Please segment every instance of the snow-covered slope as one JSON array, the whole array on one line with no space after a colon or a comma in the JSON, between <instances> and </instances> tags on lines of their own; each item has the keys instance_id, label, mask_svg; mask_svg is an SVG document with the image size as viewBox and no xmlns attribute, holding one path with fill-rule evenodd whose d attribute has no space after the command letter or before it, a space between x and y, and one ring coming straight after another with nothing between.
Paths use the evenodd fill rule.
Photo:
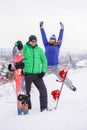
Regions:
<instances>
[{"instance_id":1,"label":"snow-covered slope","mask_svg":"<svg viewBox=\"0 0 87 130\"><path fill-rule=\"evenodd\" d=\"M78 64L75 64L79 67L87 67L87 60L82 60L76 63Z\"/></svg>"},{"instance_id":2,"label":"snow-covered slope","mask_svg":"<svg viewBox=\"0 0 87 130\"><path fill-rule=\"evenodd\" d=\"M32 87L31 96L32 98L32 109L29 113L28 115L23 116L18 116L17 114L16 105L16 101L15 88L13 83L4 84L3 86L0 86L0 130L37 130L35 129L40 130L87 130L87 85L86 80L87 80L86 76L87 72L87 68L82 68L80 69L70 70L68 76L69 74L69 77L73 82L77 89L76 93L72 91L64 85L63 91L62 91L59 102L57 110L50 111L44 112L40 112L39 107L39 94L37 90L33 84ZM48 105L50 108L54 108L55 104L52 97L51 96L51 91L60 88L60 84L57 82L56 81L56 77L53 75L49 75L44 78L45 83L47 87L48 93Z\"/></svg>"}]
</instances>

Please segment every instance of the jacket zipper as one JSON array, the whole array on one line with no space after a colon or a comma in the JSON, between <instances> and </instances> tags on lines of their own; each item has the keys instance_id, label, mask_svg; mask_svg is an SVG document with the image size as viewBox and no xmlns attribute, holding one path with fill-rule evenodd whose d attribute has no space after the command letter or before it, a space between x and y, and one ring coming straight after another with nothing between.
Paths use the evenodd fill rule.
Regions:
<instances>
[{"instance_id":1,"label":"jacket zipper","mask_svg":"<svg viewBox=\"0 0 87 130\"><path fill-rule=\"evenodd\" d=\"M33 50L33 63L32 72L33 74L34 68L34 48Z\"/></svg>"}]
</instances>

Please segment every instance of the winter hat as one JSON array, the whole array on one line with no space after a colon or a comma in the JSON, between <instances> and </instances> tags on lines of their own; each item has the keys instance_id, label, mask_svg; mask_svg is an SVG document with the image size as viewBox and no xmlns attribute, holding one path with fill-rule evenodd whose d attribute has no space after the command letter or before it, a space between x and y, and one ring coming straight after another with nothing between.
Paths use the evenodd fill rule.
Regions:
<instances>
[{"instance_id":1,"label":"winter hat","mask_svg":"<svg viewBox=\"0 0 87 130\"><path fill-rule=\"evenodd\" d=\"M23 43L19 40L20 41L16 41L14 45L17 46L18 44L22 44Z\"/></svg>"},{"instance_id":2,"label":"winter hat","mask_svg":"<svg viewBox=\"0 0 87 130\"><path fill-rule=\"evenodd\" d=\"M29 42L32 41L36 41L37 43L37 39L35 35L30 35L29 38Z\"/></svg>"},{"instance_id":3,"label":"winter hat","mask_svg":"<svg viewBox=\"0 0 87 130\"><path fill-rule=\"evenodd\" d=\"M51 40L56 41L56 37L54 33L50 38L49 40Z\"/></svg>"}]
</instances>

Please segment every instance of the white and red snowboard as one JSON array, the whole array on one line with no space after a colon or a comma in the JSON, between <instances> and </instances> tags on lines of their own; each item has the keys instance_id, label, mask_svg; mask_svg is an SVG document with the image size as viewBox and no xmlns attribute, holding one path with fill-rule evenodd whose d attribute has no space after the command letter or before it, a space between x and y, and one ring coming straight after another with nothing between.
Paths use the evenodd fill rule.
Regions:
<instances>
[{"instance_id":1,"label":"white and red snowboard","mask_svg":"<svg viewBox=\"0 0 87 130\"><path fill-rule=\"evenodd\" d=\"M51 91L51 96L52 94L53 98L56 102L55 108L53 109L57 109L58 105L58 104L62 90L64 85L67 74L70 68L70 63L66 69L64 69L60 70L59 75L60 76L62 80L55 80L58 82L62 83L60 87L60 89L58 89Z\"/></svg>"}]
</instances>

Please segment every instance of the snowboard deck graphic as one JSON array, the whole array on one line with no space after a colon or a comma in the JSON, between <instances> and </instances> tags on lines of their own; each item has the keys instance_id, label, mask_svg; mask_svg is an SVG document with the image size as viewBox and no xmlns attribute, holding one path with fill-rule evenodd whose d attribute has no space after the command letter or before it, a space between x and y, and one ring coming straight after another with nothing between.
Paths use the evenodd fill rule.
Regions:
<instances>
[{"instance_id":1,"label":"snowboard deck graphic","mask_svg":"<svg viewBox=\"0 0 87 130\"><path fill-rule=\"evenodd\" d=\"M28 102L27 101L23 103L22 100L19 100L18 97L20 94L25 96L26 98L26 91L25 82L25 78L23 74L23 71L20 67L19 69L15 69L14 72L15 81L16 89L17 103L17 107L18 115L23 115L28 114ZM22 61L23 59L23 54L22 50L18 50L17 46L14 46L13 51L13 59L14 65L17 63Z\"/></svg>"}]
</instances>

